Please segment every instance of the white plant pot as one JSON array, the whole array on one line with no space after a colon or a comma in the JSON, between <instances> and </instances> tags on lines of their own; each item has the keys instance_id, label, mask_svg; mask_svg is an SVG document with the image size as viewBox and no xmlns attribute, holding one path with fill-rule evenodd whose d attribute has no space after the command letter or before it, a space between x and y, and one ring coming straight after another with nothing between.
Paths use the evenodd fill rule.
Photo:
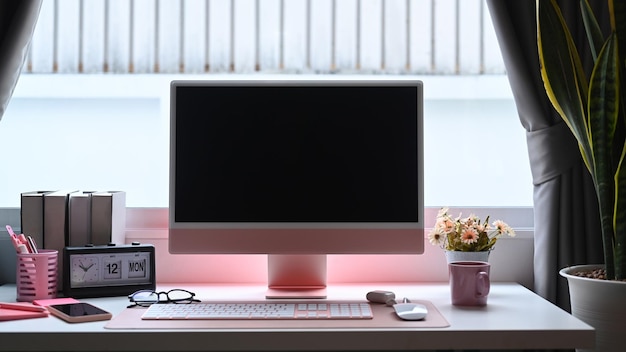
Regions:
<instances>
[{"instance_id":1,"label":"white plant pot","mask_svg":"<svg viewBox=\"0 0 626 352\"><path fill-rule=\"evenodd\" d=\"M490 251L471 252L457 251L450 251L446 250L445 252L446 258L448 263L452 262L465 261L477 261L488 262Z\"/></svg>"},{"instance_id":2,"label":"white plant pot","mask_svg":"<svg viewBox=\"0 0 626 352\"><path fill-rule=\"evenodd\" d=\"M591 270L604 267L600 265L582 265L565 268L560 271L560 275L567 279L569 287L572 315L595 328L596 339L595 350L576 350L580 351L596 351L607 352L618 351L622 352L626 350L626 343L624 339L626 323L626 282L585 278L573 275L574 271Z\"/></svg>"}]
</instances>

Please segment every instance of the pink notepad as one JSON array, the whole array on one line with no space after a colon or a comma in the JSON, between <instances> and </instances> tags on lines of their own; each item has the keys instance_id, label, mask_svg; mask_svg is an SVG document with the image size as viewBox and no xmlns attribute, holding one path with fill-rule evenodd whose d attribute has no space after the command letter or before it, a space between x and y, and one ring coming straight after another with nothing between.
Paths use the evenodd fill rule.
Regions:
<instances>
[{"instance_id":1,"label":"pink notepad","mask_svg":"<svg viewBox=\"0 0 626 352\"><path fill-rule=\"evenodd\" d=\"M67 297L69 298L62 298L46 299L34 300L33 303L35 305L46 307L50 305L57 304L62 304L79 303L79 301L73 298Z\"/></svg>"}]
</instances>

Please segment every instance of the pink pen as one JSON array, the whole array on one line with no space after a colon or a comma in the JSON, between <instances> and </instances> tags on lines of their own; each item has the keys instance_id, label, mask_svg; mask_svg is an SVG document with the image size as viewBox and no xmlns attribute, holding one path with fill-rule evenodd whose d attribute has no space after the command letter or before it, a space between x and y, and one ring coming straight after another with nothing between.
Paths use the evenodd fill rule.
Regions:
<instances>
[{"instance_id":1,"label":"pink pen","mask_svg":"<svg viewBox=\"0 0 626 352\"><path fill-rule=\"evenodd\" d=\"M44 307L32 305L28 305L16 303L10 303L0 302L0 308L26 311L41 312L45 312L48 310Z\"/></svg>"},{"instance_id":2,"label":"pink pen","mask_svg":"<svg viewBox=\"0 0 626 352\"><path fill-rule=\"evenodd\" d=\"M12 241L17 253L25 254L30 252L27 246L27 244L22 243L18 237L14 232L11 226L6 224L6 228L10 235Z\"/></svg>"},{"instance_id":3,"label":"pink pen","mask_svg":"<svg viewBox=\"0 0 626 352\"><path fill-rule=\"evenodd\" d=\"M34 240L31 236L29 236L27 237L28 245L29 249L30 247L30 252L33 253L37 254L39 253L37 247L37 246Z\"/></svg>"},{"instance_id":4,"label":"pink pen","mask_svg":"<svg viewBox=\"0 0 626 352\"><path fill-rule=\"evenodd\" d=\"M30 253L27 246L26 245L19 242L19 240L15 241L14 242L14 246L17 252L18 253L22 254L26 254Z\"/></svg>"},{"instance_id":5,"label":"pink pen","mask_svg":"<svg viewBox=\"0 0 626 352\"><path fill-rule=\"evenodd\" d=\"M27 247L28 253L36 253L31 246L30 242L29 242L24 234L20 234L16 237L18 237L19 242Z\"/></svg>"}]
</instances>

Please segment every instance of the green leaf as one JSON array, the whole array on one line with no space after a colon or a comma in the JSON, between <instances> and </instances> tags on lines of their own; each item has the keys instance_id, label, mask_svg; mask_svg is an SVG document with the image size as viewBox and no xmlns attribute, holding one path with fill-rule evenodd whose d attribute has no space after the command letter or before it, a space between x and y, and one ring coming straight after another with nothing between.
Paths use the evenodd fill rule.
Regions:
<instances>
[{"instance_id":1,"label":"green leaf","mask_svg":"<svg viewBox=\"0 0 626 352\"><path fill-rule=\"evenodd\" d=\"M605 253L605 259L607 267L607 275L613 276L613 244L614 228L615 186L613 162L613 142L618 118L619 104L618 56L617 45L617 37L614 32L607 40L600 53L595 63L591 76L589 94L589 124L592 141L594 173L599 203Z\"/></svg>"},{"instance_id":2,"label":"green leaf","mask_svg":"<svg viewBox=\"0 0 626 352\"><path fill-rule=\"evenodd\" d=\"M611 165L612 145L617 123L619 102L618 90L619 92L618 67L617 37L613 33L606 42L595 63L590 82L589 95L589 128L591 136L593 153L596 164L595 169L596 174L606 179L604 172L612 174L612 169Z\"/></svg>"},{"instance_id":3,"label":"green leaf","mask_svg":"<svg viewBox=\"0 0 626 352\"><path fill-rule=\"evenodd\" d=\"M537 5L537 37L541 72L546 92L552 104L568 126L579 143L582 155L589 170L593 171L591 146L586 118L588 87L587 79L582 68L581 61L568 29L555 0L538 0Z\"/></svg>"},{"instance_id":4,"label":"green leaf","mask_svg":"<svg viewBox=\"0 0 626 352\"><path fill-rule=\"evenodd\" d=\"M626 236L623 234L626 234L626 168L624 165L624 161L626 154L626 143L622 151L620 160L617 171L615 175L615 191L616 195L615 208L613 216L613 224L615 231L615 239L613 252L615 271L614 276L619 279L626 278Z\"/></svg>"},{"instance_id":5,"label":"green leaf","mask_svg":"<svg viewBox=\"0 0 626 352\"><path fill-rule=\"evenodd\" d=\"M611 27L613 31L617 33L618 41L619 57L621 58L626 58L626 1L620 0L609 0L609 7L611 22ZM622 59L621 61L623 64L624 60ZM622 69L624 66L621 66Z\"/></svg>"},{"instance_id":6,"label":"green leaf","mask_svg":"<svg viewBox=\"0 0 626 352\"><path fill-rule=\"evenodd\" d=\"M626 166L624 166L624 161L626 153L626 145L623 133L617 132L613 142L617 148L621 147L621 152L620 157L615 175L615 191L616 195L615 206L613 217L615 236L613 246L613 252L615 267L615 276L618 280L626 278ZM626 1L620 0L615 1L609 0L609 6L612 29L616 32L618 44L619 58L626 58ZM623 123L626 123L624 116L626 109L626 103L624 100L624 89L620 88L619 96L620 98L620 117L622 120L622 124L618 123L617 128L623 127ZM618 59L618 72L625 68L623 64L625 59ZM620 87L624 87L625 79L623 74L620 74ZM622 138L616 141L616 137Z\"/></svg>"},{"instance_id":7,"label":"green leaf","mask_svg":"<svg viewBox=\"0 0 626 352\"><path fill-rule=\"evenodd\" d=\"M581 12L592 55L595 61L603 45L604 41L604 37L595 16L594 15L588 0L581 0L580 2Z\"/></svg>"}]
</instances>

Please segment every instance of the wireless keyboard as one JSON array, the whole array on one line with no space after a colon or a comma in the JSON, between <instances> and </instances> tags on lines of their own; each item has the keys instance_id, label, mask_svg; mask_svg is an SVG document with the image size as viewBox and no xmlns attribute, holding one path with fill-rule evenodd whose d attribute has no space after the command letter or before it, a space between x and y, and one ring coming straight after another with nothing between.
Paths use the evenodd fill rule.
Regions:
<instances>
[{"instance_id":1,"label":"wireless keyboard","mask_svg":"<svg viewBox=\"0 0 626 352\"><path fill-rule=\"evenodd\" d=\"M257 302L229 302L211 303L207 302L186 304L152 304L141 317L145 320L217 320L254 319L258 320L271 319L373 319L373 313L368 303L354 301L350 302L345 301L327 302L274 302L261 301Z\"/></svg>"}]
</instances>

